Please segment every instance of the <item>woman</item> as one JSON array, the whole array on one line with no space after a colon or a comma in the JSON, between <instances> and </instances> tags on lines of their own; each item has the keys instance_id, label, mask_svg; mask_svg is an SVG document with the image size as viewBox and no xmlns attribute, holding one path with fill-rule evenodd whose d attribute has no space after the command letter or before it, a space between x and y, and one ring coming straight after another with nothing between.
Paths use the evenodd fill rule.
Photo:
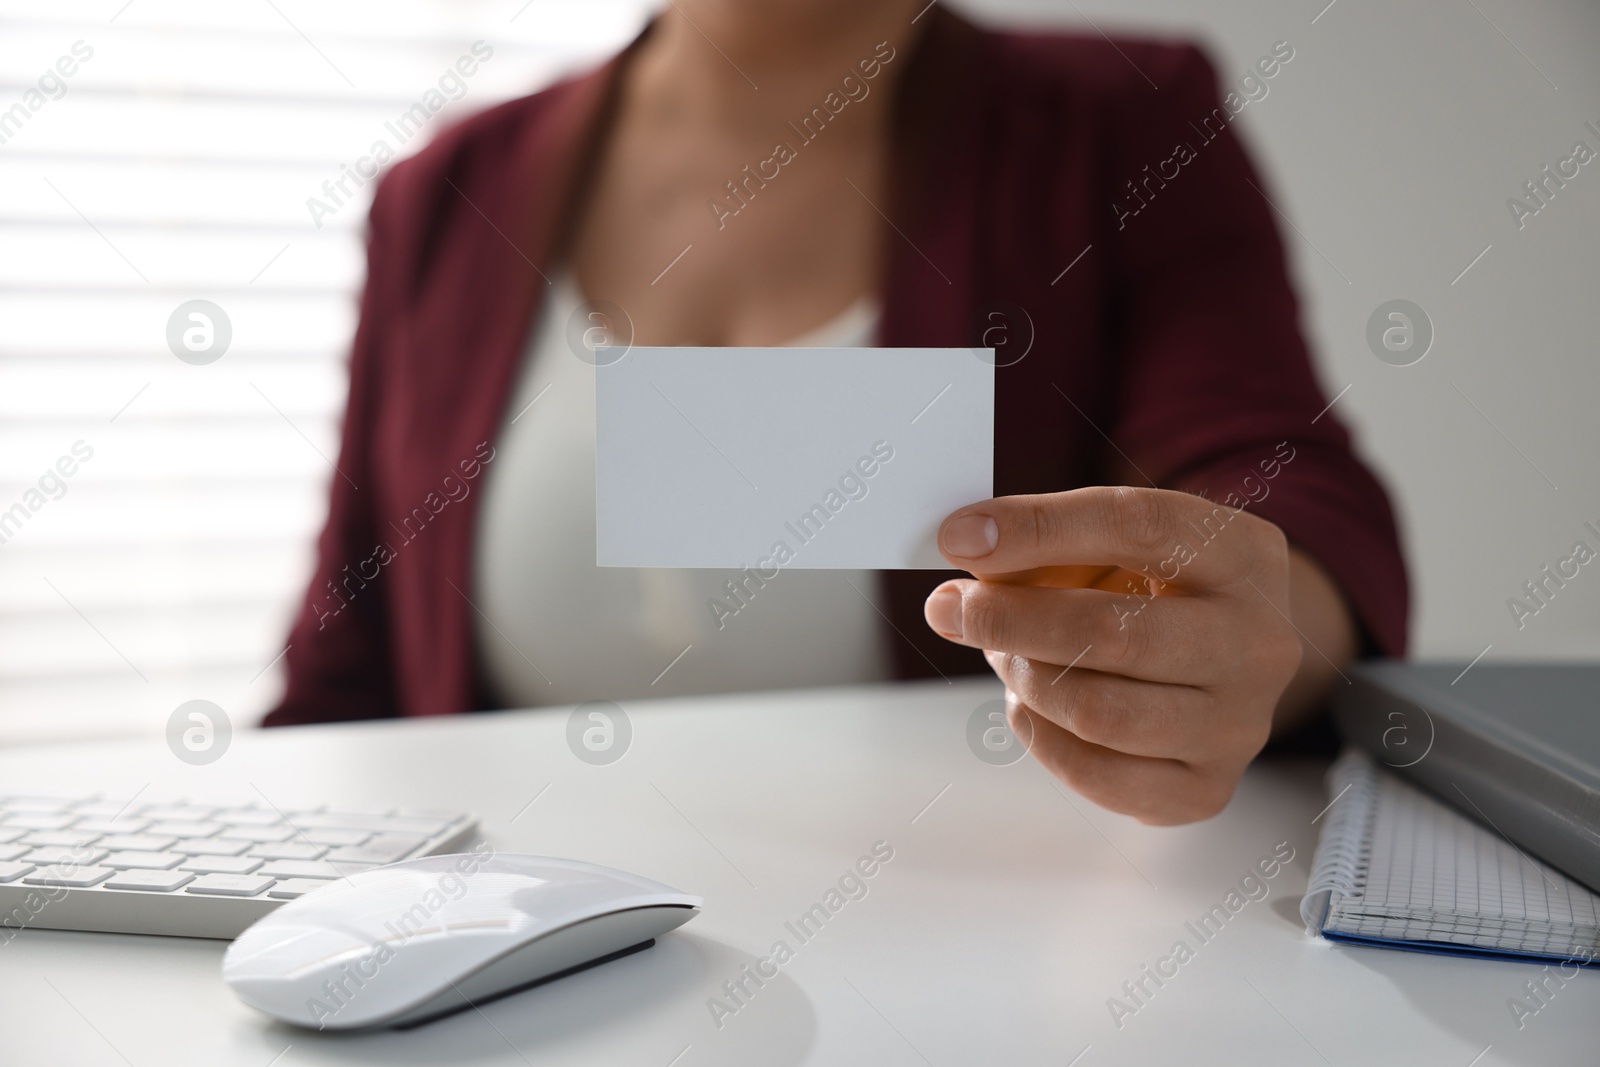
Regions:
<instances>
[{"instance_id":1,"label":"woman","mask_svg":"<svg viewBox=\"0 0 1600 1067\"><path fill-rule=\"evenodd\" d=\"M1192 47L1087 36L993 35L920 0L677 0L623 53L598 70L470 119L386 176L372 206L368 280L352 359L350 408L316 577L290 641L288 690L272 724L782 684L824 684L991 669L1006 683L1013 727L1048 770L1098 804L1163 824L1216 813L1267 738L1308 722L1328 686L1357 651L1403 652L1408 594L1392 516L1380 486L1356 459L1311 372L1271 215L1204 59ZM704 596L727 576L708 572L602 572L593 566L593 381L577 338L592 319L645 344L997 346L995 498L958 510L940 529L942 554L969 578L936 572L786 574L726 628L710 636Z\"/></svg>"}]
</instances>

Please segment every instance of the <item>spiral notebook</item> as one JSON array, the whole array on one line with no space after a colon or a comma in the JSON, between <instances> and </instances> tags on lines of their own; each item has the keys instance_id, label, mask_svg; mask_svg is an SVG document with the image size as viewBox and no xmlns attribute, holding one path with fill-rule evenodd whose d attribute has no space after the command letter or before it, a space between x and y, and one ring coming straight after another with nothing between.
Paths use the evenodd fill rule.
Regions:
<instances>
[{"instance_id":1,"label":"spiral notebook","mask_svg":"<svg viewBox=\"0 0 1600 1067\"><path fill-rule=\"evenodd\" d=\"M1328 771L1330 802L1301 911L1308 933L1333 940L1435 953L1530 960L1558 960L1593 966L1600 955L1600 895L1522 852L1505 838L1387 771L1362 751L1349 750ZM1470 809L1471 797L1463 797L1463 807Z\"/></svg>"}]
</instances>

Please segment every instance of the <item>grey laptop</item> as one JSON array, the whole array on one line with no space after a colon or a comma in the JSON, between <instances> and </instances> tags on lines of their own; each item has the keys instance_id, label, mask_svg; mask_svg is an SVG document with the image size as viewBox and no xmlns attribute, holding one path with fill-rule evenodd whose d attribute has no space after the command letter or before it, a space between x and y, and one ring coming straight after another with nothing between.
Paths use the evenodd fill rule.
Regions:
<instances>
[{"instance_id":1,"label":"grey laptop","mask_svg":"<svg viewBox=\"0 0 1600 1067\"><path fill-rule=\"evenodd\" d=\"M1348 670L1352 685L1336 684L1332 708L1343 735L1384 765L1405 776L1523 849L1600 892L1600 663L1499 664L1419 663L1372 661Z\"/></svg>"}]
</instances>

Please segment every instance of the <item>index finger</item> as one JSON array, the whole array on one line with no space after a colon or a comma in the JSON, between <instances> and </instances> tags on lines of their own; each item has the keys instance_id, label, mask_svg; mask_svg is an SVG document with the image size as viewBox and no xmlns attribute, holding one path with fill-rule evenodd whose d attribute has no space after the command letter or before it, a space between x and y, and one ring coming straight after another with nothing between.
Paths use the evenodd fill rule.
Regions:
<instances>
[{"instance_id":1,"label":"index finger","mask_svg":"<svg viewBox=\"0 0 1600 1067\"><path fill-rule=\"evenodd\" d=\"M1080 564L1117 564L1163 582L1186 586L1216 587L1238 581L1257 570L1271 554L1273 537L1284 543L1277 528L1242 511L1185 492L1131 487L1089 487L1060 493L999 497L962 508L948 516L939 530L940 552L953 566L985 578L1045 567Z\"/></svg>"}]
</instances>

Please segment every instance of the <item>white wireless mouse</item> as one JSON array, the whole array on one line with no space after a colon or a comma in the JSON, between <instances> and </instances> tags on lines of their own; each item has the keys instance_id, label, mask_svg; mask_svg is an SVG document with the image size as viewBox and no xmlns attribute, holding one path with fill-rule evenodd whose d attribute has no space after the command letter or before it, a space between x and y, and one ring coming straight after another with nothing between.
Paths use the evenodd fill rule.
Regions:
<instances>
[{"instance_id":1,"label":"white wireless mouse","mask_svg":"<svg viewBox=\"0 0 1600 1067\"><path fill-rule=\"evenodd\" d=\"M244 931L229 947L223 961L223 978L245 1003L285 1022L322 1029L413 1025L652 945L654 938L683 924L699 912L703 899L633 874L577 861L526 855L497 855L485 844L477 852L412 859L352 875L285 904Z\"/></svg>"}]
</instances>

